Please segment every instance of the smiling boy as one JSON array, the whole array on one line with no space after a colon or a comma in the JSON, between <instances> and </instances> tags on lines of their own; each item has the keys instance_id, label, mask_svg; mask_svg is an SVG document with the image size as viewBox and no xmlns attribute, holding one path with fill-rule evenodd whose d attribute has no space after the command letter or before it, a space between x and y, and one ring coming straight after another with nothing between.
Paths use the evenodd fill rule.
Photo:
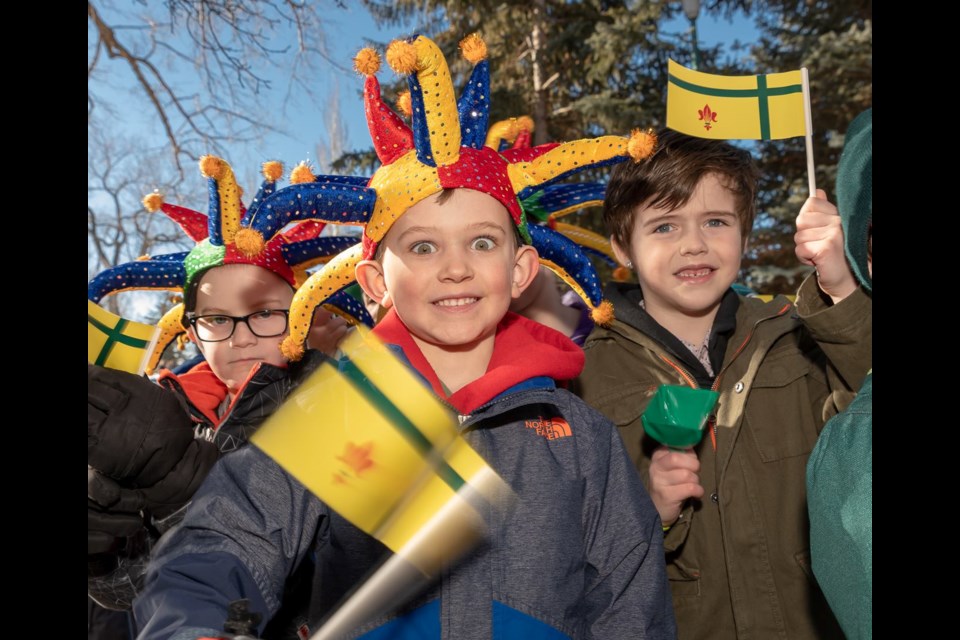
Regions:
<instances>
[{"instance_id":1,"label":"smiling boy","mask_svg":"<svg viewBox=\"0 0 960 640\"><path fill-rule=\"evenodd\" d=\"M739 207L734 194L717 174L708 173L697 184L686 203L674 209L665 204L649 206L638 211L628 241L618 240L613 245L619 260L625 264L632 264L640 283L646 312L684 342L700 345L712 325L722 298L738 275L741 256L745 248L744 236L737 211L744 208Z\"/></svg>"},{"instance_id":2,"label":"smiling boy","mask_svg":"<svg viewBox=\"0 0 960 640\"><path fill-rule=\"evenodd\" d=\"M384 308L394 308L415 342L450 394L484 375L493 353L496 327L507 311L511 301L530 285L539 266L536 250L529 245L519 245L517 232L505 208L488 194L468 189L453 189L417 203L396 221L384 243L381 260L362 261L358 266L357 278L363 289Z\"/></svg>"},{"instance_id":3,"label":"smiling boy","mask_svg":"<svg viewBox=\"0 0 960 640\"><path fill-rule=\"evenodd\" d=\"M583 365L582 351L563 334L507 310L536 276L539 262L517 200L518 184L546 179L554 160L585 146L599 150L592 163L627 159L628 139L613 136L527 151L523 161L482 148L487 122L471 120L489 102L485 92L456 109L445 61L434 43L422 36L391 44L386 56L411 76L412 93L430 101L431 109L415 108L412 132L381 103L370 52L358 57L357 67L367 74L367 114L382 165L365 189L350 189L336 206L314 214L324 221L357 215L366 221L363 243L331 262L304 284L291 306L291 334L284 342L284 353L299 357L311 313L331 290L357 282L386 313L372 333L397 350L442 400L457 411L462 435L510 485L517 497L507 512L491 514L490 537L400 609L363 622L348 637L431 638L671 638L676 634L663 565L660 522L612 424L555 382L573 378ZM325 505L254 446L223 460L211 475L180 528L159 552L143 596L134 604L143 639L191 638L219 629L230 601L248 597L251 609L269 619L283 600L282 579L308 556L316 559L310 626L313 631L382 559L385 548ZM323 196L326 202L337 177L328 177L311 186L279 191L271 201L271 218L252 217L248 225L266 238ZM475 68L469 86L489 91L485 60ZM563 170L593 164L563 161ZM482 41L474 36L468 48L475 53ZM443 87L427 98L434 83ZM318 428L350 428L319 423Z\"/></svg>"},{"instance_id":4,"label":"smiling boy","mask_svg":"<svg viewBox=\"0 0 960 640\"><path fill-rule=\"evenodd\" d=\"M804 487L805 465L818 435L841 393L857 390L870 366L871 300L857 288L844 258L839 216L809 216L806 207L798 219L798 251L820 270L821 280L812 275L801 287L798 309L781 296L768 303L737 295L732 289L753 222L758 173L749 152L728 144L667 131L660 133L657 151L644 162L617 166L608 185L603 213L618 260L635 271L639 284L610 283L604 294L614 305L616 319L607 327L597 327L585 343L586 365L578 381L580 396L614 421L663 521L667 564L680 638L840 638L840 631L810 573L808 529ZM644 433L641 417L652 395L661 384L709 388L721 394L702 441L689 451L668 450Z\"/></svg>"}]
</instances>

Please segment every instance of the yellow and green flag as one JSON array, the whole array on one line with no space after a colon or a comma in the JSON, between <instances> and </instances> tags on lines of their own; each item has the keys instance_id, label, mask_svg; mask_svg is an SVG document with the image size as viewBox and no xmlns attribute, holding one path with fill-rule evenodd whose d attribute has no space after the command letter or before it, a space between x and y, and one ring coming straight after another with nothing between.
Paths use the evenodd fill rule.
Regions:
<instances>
[{"instance_id":1,"label":"yellow and green flag","mask_svg":"<svg viewBox=\"0 0 960 640\"><path fill-rule=\"evenodd\" d=\"M669 59L666 127L692 136L715 139L740 139L773 140L807 135L801 70L779 73L749 76L724 76L693 71Z\"/></svg>"},{"instance_id":2,"label":"yellow and green flag","mask_svg":"<svg viewBox=\"0 0 960 640\"><path fill-rule=\"evenodd\" d=\"M459 434L455 416L415 374L373 336L359 327L340 345L345 357L339 370L327 361L299 386L250 440L338 513L400 555L426 575L435 575L441 565L465 551L483 535L485 507L511 494L509 488Z\"/></svg>"},{"instance_id":3,"label":"yellow and green flag","mask_svg":"<svg viewBox=\"0 0 960 640\"><path fill-rule=\"evenodd\" d=\"M106 310L88 299L88 362L98 365L129 372L139 376L143 372L160 334L159 328L125 319Z\"/></svg>"}]
</instances>

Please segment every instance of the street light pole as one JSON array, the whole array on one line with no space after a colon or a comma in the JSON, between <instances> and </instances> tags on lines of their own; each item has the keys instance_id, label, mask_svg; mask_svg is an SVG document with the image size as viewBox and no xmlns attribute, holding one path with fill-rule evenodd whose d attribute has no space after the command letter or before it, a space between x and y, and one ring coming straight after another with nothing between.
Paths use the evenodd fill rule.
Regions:
<instances>
[{"instance_id":1,"label":"street light pole","mask_svg":"<svg viewBox=\"0 0 960 640\"><path fill-rule=\"evenodd\" d=\"M683 0L681 2L684 13L689 20L691 25L691 32L693 59L693 70L699 70L700 64L700 57L698 47L698 39L696 21L699 14L700 6L700 0Z\"/></svg>"}]
</instances>

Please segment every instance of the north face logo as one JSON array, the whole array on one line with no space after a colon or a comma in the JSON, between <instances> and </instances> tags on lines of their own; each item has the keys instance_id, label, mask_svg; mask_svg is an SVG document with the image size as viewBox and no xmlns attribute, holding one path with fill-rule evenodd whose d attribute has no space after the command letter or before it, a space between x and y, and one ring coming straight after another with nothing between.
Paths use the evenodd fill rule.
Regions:
<instances>
[{"instance_id":1,"label":"north face logo","mask_svg":"<svg viewBox=\"0 0 960 640\"><path fill-rule=\"evenodd\" d=\"M525 426L530 429L534 429L537 434L549 440L570 436L573 435L569 425L562 417L544 418L542 416L534 420L529 420L525 421Z\"/></svg>"}]
</instances>

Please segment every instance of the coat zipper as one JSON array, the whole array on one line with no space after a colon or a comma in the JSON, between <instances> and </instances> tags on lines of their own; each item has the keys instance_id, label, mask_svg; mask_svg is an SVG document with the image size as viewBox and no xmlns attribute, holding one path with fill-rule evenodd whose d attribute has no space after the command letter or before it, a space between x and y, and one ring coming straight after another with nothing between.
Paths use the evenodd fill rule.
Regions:
<instances>
[{"instance_id":1,"label":"coat zipper","mask_svg":"<svg viewBox=\"0 0 960 640\"><path fill-rule=\"evenodd\" d=\"M758 325L762 322L781 316L790 308L791 304L785 304L776 314L757 320L741 344L737 349L728 363L716 375L714 382L711 386L711 391L718 391L721 379L724 373L741 353L752 338ZM681 366L668 358L662 354L657 354L661 359L679 372L681 376L691 388L700 388L693 377ZM714 452L717 450L717 417L715 413L711 413L708 418L708 426L710 430L711 441Z\"/></svg>"}]
</instances>

